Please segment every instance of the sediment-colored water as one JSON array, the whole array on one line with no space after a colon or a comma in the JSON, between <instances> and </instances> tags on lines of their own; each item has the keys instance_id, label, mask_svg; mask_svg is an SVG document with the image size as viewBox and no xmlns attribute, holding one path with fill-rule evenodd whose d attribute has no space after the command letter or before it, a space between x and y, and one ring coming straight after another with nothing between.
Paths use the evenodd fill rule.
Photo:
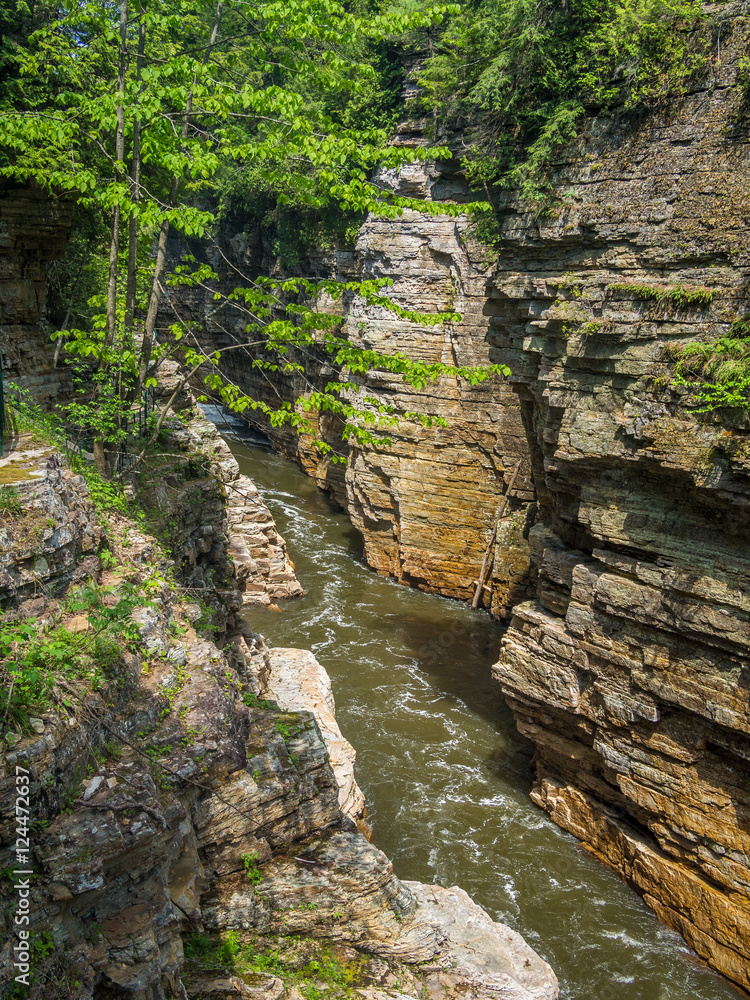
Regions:
<instances>
[{"instance_id":1,"label":"sediment-colored water","mask_svg":"<svg viewBox=\"0 0 750 1000\"><path fill-rule=\"evenodd\" d=\"M739 992L693 957L680 937L661 925L640 900L617 876L587 854L530 802L531 755L489 674L502 634L498 624L460 604L405 588L375 574L362 561L358 537L348 520L295 465L262 448L226 435L243 471L256 482L285 538L307 596L286 603L282 612L249 608L248 619L271 645L310 648L331 674L341 729L357 750L357 778L367 798L375 843L390 856L399 877L462 887L494 917L517 929L557 971L563 1000L738 1000Z\"/></svg>"}]
</instances>

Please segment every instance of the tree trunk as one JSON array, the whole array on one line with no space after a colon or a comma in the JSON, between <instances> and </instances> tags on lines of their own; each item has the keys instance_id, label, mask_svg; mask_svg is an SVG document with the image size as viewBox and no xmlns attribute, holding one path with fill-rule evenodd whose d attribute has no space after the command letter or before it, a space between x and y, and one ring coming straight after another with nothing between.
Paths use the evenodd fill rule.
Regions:
<instances>
[{"instance_id":1,"label":"tree trunk","mask_svg":"<svg viewBox=\"0 0 750 1000\"><path fill-rule=\"evenodd\" d=\"M98 472L103 478L108 479L112 478L117 454L117 448L107 442L100 436L95 436L93 444L93 451L94 463Z\"/></svg>"},{"instance_id":2,"label":"tree trunk","mask_svg":"<svg viewBox=\"0 0 750 1000\"><path fill-rule=\"evenodd\" d=\"M117 296L118 258L121 214L119 206L115 205L113 209L109 261L109 272L107 294L106 331L102 356L99 363L99 372L106 373L110 366L108 355L111 351L116 339L117 327ZM128 4L127 0L120 0L120 38L117 85L119 95L124 92L127 64L127 30ZM125 150L124 103L120 97L117 108L117 120L115 142L115 169L116 177L122 176ZM95 434L94 449L94 458L99 473L108 478L113 470L108 454L111 450L100 436ZM95 386L94 399L100 394Z\"/></svg>"},{"instance_id":3,"label":"tree trunk","mask_svg":"<svg viewBox=\"0 0 750 1000\"><path fill-rule=\"evenodd\" d=\"M127 285L124 329L130 333L133 329L135 317L137 284L138 219L136 214L131 210L129 217ZM133 206L137 206L140 196L140 177L141 167L140 144L140 124L136 110L133 126L132 155L130 178L130 195ZM140 84L145 51L146 28L145 17L142 13L140 20L137 58L136 63L136 82Z\"/></svg>"},{"instance_id":4,"label":"tree trunk","mask_svg":"<svg viewBox=\"0 0 750 1000\"><path fill-rule=\"evenodd\" d=\"M144 334L139 367L138 392L142 391L149 372L157 316L162 293L162 278L165 270L167 243L169 228L169 221L165 219L161 226L158 240L156 260L154 267L152 286L146 320L144 326ZM216 7L214 21L208 45L203 54L202 64L206 64L217 41L223 9L223 0L219 0ZM191 90L187 96L185 112L183 118L182 137L187 138L190 118L193 104L193 95ZM171 208L176 203L180 178L176 176L172 180L168 204Z\"/></svg>"},{"instance_id":5,"label":"tree trunk","mask_svg":"<svg viewBox=\"0 0 750 1000\"><path fill-rule=\"evenodd\" d=\"M107 336L104 344L111 346L115 339L116 327L117 283L117 271L121 212L117 204L113 209L109 262L109 273L107 303ZM120 39L117 86L120 94L124 91L127 63L127 28L128 6L127 0L120 0ZM117 109L117 121L115 143L115 172L118 177L122 175L125 145L124 104L120 98Z\"/></svg>"}]
</instances>

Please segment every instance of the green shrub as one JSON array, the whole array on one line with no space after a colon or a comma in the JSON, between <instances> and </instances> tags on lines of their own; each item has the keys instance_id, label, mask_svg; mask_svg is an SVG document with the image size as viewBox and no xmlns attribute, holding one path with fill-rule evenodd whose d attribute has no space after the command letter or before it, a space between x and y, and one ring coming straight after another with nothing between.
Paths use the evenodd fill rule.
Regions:
<instances>
[{"instance_id":1,"label":"green shrub","mask_svg":"<svg viewBox=\"0 0 750 1000\"><path fill-rule=\"evenodd\" d=\"M69 453L68 457L73 470L85 479L92 502L99 513L106 514L113 511L142 520L144 516L142 512L135 510L126 498L122 484L118 481L104 479L92 464L84 459L79 455Z\"/></svg>"},{"instance_id":2,"label":"green shrub","mask_svg":"<svg viewBox=\"0 0 750 1000\"><path fill-rule=\"evenodd\" d=\"M20 514L22 510L22 506L19 497L18 489L12 486L5 485L0 487L0 516L16 516Z\"/></svg>"},{"instance_id":3,"label":"green shrub","mask_svg":"<svg viewBox=\"0 0 750 1000\"><path fill-rule=\"evenodd\" d=\"M131 586L125 585L125 591L112 608L101 600L108 588L85 587L73 593L65 603L66 610L73 613L87 611L89 628L85 631L73 632L56 622L46 625L35 619L1 623L0 631L0 720L12 728L30 731L30 717L49 708L55 698L63 697L57 689L61 680L84 681L95 690L119 662L125 649L134 650L141 644L138 626L131 620L132 610L143 603Z\"/></svg>"},{"instance_id":4,"label":"green shrub","mask_svg":"<svg viewBox=\"0 0 750 1000\"><path fill-rule=\"evenodd\" d=\"M721 409L728 409L744 411L750 410L750 320L740 319L734 321L728 333L723 336L707 342L695 342L671 348L668 352L676 363L671 384L675 387L688 388L693 401L691 408L696 412L709 412Z\"/></svg>"},{"instance_id":5,"label":"green shrub","mask_svg":"<svg viewBox=\"0 0 750 1000\"><path fill-rule=\"evenodd\" d=\"M253 884L258 884L262 882L264 877L258 866L258 851L253 851L242 855L242 859L248 879Z\"/></svg>"}]
</instances>

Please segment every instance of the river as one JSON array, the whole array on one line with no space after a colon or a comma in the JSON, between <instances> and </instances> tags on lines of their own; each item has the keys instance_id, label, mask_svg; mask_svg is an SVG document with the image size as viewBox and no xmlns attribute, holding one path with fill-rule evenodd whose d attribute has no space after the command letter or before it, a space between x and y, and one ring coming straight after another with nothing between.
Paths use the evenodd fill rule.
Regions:
<instances>
[{"instance_id":1,"label":"river","mask_svg":"<svg viewBox=\"0 0 750 1000\"><path fill-rule=\"evenodd\" d=\"M403 587L372 572L362 560L360 540L346 516L292 463L259 446L242 441L222 427L243 472L255 481L285 538L307 596L286 602L281 613L256 607L246 611L250 623L271 645L310 648L331 675L340 727L357 751L356 777L365 794L376 845L388 854L399 877L462 887L495 918L515 928L551 964L559 978L563 1000L736 1000L742 994L696 959L679 936L661 925L631 889L550 821L528 798L532 782L530 744L520 737L489 671L499 647L501 626L464 605Z\"/></svg>"}]
</instances>

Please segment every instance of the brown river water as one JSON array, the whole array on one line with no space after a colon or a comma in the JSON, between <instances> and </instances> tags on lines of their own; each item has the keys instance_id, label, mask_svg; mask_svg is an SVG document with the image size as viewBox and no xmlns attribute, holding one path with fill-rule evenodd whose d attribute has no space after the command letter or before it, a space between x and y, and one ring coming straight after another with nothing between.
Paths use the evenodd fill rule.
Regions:
<instances>
[{"instance_id":1,"label":"brown river water","mask_svg":"<svg viewBox=\"0 0 750 1000\"><path fill-rule=\"evenodd\" d=\"M374 573L362 560L360 539L345 515L292 463L220 426L244 472L255 481L285 538L307 596L285 602L282 612L254 608L247 611L249 622L271 645L310 648L331 675L340 728L357 750L356 775L366 797L376 845L392 859L398 877L463 888L495 918L515 928L555 968L563 1000L737 1000L742 994L696 959L678 935L661 925L629 887L579 847L575 839L555 826L528 798L532 783L530 744L518 735L513 719L489 673L503 632L497 623L461 604L406 588Z\"/></svg>"}]
</instances>

